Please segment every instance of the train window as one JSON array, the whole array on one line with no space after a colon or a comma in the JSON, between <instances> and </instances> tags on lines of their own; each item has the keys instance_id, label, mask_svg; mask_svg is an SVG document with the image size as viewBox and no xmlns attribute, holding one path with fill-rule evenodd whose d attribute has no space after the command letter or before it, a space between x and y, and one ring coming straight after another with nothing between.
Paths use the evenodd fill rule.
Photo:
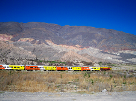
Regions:
<instances>
[{"instance_id":1,"label":"train window","mask_svg":"<svg viewBox=\"0 0 136 101\"><path fill-rule=\"evenodd\" d=\"M21 67L16 67L19 68Z\"/></svg>"},{"instance_id":2,"label":"train window","mask_svg":"<svg viewBox=\"0 0 136 101\"><path fill-rule=\"evenodd\" d=\"M34 67L29 67L32 68Z\"/></svg>"},{"instance_id":3,"label":"train window","mask_svg":"<svg viewBox=\"0 0 136 101\"><path fill-rule=\"evenodd\" d=\"M62 66L61 68L63 68Z\"/></svg>"}]
</instances>

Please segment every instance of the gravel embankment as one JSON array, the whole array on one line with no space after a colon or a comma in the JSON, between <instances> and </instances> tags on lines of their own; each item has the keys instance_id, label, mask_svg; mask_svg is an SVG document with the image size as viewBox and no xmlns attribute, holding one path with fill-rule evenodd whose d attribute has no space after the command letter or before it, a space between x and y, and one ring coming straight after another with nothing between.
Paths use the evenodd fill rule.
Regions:
<instances>
[{"instance_id":1,"label":"gravel embankment","mask_svg":"<svg viewBox=\"0 0 136 101\"><path fill-rule=\"evenodd\" d=\"M0 92L0 101L136 101L136 91L126 91L124 92L102 92L90 94L86 94L72 93L67 93L63 92L57 93L39 92L32 93L30 92Z\"/></svg>"}]
</instances>

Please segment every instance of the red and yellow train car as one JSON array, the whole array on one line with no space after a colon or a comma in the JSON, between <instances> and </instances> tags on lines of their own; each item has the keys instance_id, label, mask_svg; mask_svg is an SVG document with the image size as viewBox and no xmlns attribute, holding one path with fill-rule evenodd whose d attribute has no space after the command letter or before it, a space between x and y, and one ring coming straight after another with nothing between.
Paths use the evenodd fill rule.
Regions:
<instances>
[{"instance_id":1,"label":"red and yellow train car","mask_svg":"<svg viewBox=\"0 0 136 101\"><path fill-rule=\"evenodd\" d=\"M71 67L74 71L81 71L81 67L79 66L75 66Z\"/></svg>"},{"instance_id":2,"label":"red and yellow train car","mask_svg":"<svg viewBox=\"0 0 136 101\"><path fill-rule=\"evenodd\" d=\"M45 71L56 71L56 66L43 66Z\"/></svg>"},{"instance_id":3,"label":"red and yellow train car","mask_svg":"<svg viewBox=\"0 0 136 101\"><path fill-rule=\"evenodd\" d=\"M91 69L90 68L86 66L87 67L81 67L81 71L91 71Z\"/></svg>"},{"instance_id":4,"label":"red and yellow train car","mask_svg":"<svg viewBox=\"0 0 136 101\"><path fill-rule=\"evenodd\" d=\"M111 70L113 69L110 67L100 67L101 72L102 71Z\"/></svg>"},{"instance_id":5,"label":"red and yellow train car","mask_svg":"<svg viewBox=\"0 0 136 101\"><path fill-rule=\"evenodd\" d=\"M68 71L68 70L67 66L56 66L56 70L59 71Z\"/></svg>"},{"instance_id":6,"label":"red and yellow train car","mask_svg":"<svg viewBox=\"0 0 136 101\"><path fill-rule=\"evenodd\" d=\"M30 70L31 71L36 70L40 70L40 68L38 66L34 65L26 65L25 68L25 70Z\"/></svg>"}]
</instances>

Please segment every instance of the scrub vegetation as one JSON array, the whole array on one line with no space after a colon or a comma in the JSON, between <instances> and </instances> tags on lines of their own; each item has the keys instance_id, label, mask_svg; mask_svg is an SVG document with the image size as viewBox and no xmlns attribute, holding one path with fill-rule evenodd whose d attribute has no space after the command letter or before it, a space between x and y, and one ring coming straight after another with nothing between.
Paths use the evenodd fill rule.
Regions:
<instances>
[{"instance_id":1,"label":"scrub vegetation","mask_svg":"<svg viewBox=\"0 0 136 101\"><path fill-rule=\"evenodd\" d=\"M105 89L109 92L113 92L115 91L119 92L124 91L136 91L136 74L135 76L136 71L88 71L90 72L82 71L71 72L65 71L62 72L54 71L16 71L1 70L0 73L0 91L7 91L26 92L73 92L84 93L100 92L104 89Z\"/></svg>"}]
</instances>

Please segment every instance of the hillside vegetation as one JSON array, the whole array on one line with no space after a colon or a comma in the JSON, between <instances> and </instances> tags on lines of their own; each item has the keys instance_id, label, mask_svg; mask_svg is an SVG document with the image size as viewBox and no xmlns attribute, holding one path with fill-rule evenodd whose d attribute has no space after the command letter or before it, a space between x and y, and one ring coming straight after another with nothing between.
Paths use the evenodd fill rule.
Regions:
<instances>
[{"instance_id":1,"label":"hillside vegetation","mask_svg":"<svg viewBox=\"0 0 136 101\"><path fill-rule=\"evenodd\" d=\"M36 72L24 71L7 71L1 70L0 73L0 91L8 91L27 92L77 92L82 93L84 92L89 93L96 92L100 92L105 89L109 92L114 92L114 91L118 92L123 91L136 91L136 74L135 76L136 71L108 71L88 72L66 72L68 71L62 72L52 71L52 72L34 71ZM128 74L129 72L129 76Z\"/></svg>"}]
</instances>

